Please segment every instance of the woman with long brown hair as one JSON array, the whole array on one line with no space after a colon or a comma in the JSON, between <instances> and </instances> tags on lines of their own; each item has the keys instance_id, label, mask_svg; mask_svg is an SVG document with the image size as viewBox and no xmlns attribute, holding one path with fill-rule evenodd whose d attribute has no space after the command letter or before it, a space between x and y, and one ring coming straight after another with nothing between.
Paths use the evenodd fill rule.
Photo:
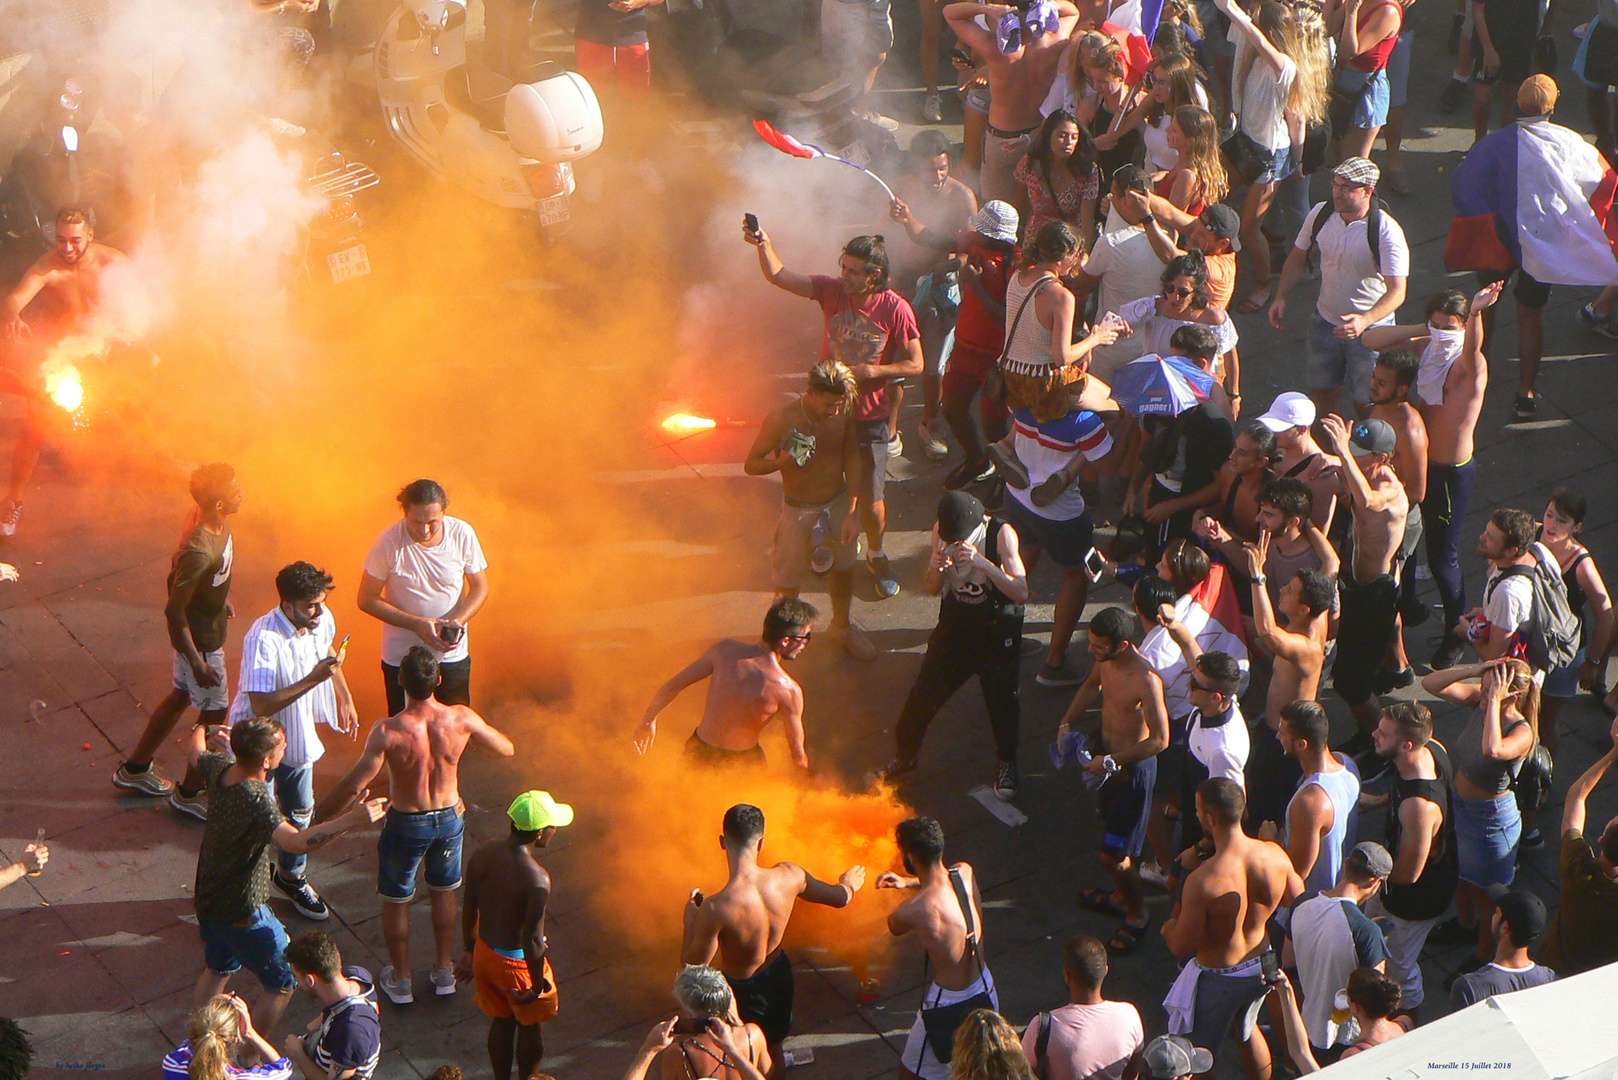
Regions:
<instances>
[{"instance_id":1,"label":"woman with long brown hair","mask_svg":"<svg viewBox=\"0 0 1618 1080\"><path fill-rule=\"evenodd\" d=\"M294 1072L292 1061L284 1056L255 1029L245 1000L234 994L222 994L214 997L191 1014L187 1039L162 1060L163 1080L232 1080L239 1077L248 1080L290 1080ZM263 1061L257 1066L245 1069L235 1063L244 1046L252 1049Z\"/></svg>"},{"instance_id":2,"label":"woman with long brown hair","mask_svg":"<svg viewBox=\"0 0 1618 1080\"><path fill-rule=\"evenodd\" d=\"M989 1009L979 1009L969 1014L956 1033L948 1080L1032 1080L1032 1072L1016 1030L997 1013Z\"/></svg>"},{"instance_id":3,"label":"woman with long brown hair","mask_svg":"<svg viewBox=\"0 0 1618 1080\"><path fill-rule=\"evenodd\" d=\"M1193 104L1179 107L1171 119L1167 133L1168 145L1177 154L1176 163L1156 181L1154 193L1165 198L1179 210L1194 217L1199 216L1208 204L1220 201L1229 189L1226 172L1219 150L1217 121L1206 109Z\"/></svg>"},{"instance_id":4,"label":"woman with long brown hair","mask_svg":"<svg viewBox=\"0 0 1618 1080\"><path fill-rule=\"evenodd\" d=\"M1164 172L1174 168L1179 158L1178 151L1169 146L1168 128L1175 113L1184 106L1209 107L1209 96L1201 81L1201 73L1194 61L1185 54L1172 52L1156 59L1147 76L1140 99L1115 126L1113 132L1097 137L1097 147L1110 149L1121 135L1140 129L1146 150L1146 167L1148 172Z\"/></svg>"},{"instance_id":5,"label":"woman with long brown hair","mask_svg":"<svg viewBox=\"0 0 1618 1080\"><path fill-rule=\"evenodd\" d=\"M1095 235L1096 209L1101 187L1101 175L1094 143L1072 114L1064 110L1055 110L1047 116L1030 150L1016 168L1014 176L1023 187L1028 214L1024 230L1025 237L1034 237L1049 221L1065 221L1087 245Z\"/></svg>"}]
</instances>

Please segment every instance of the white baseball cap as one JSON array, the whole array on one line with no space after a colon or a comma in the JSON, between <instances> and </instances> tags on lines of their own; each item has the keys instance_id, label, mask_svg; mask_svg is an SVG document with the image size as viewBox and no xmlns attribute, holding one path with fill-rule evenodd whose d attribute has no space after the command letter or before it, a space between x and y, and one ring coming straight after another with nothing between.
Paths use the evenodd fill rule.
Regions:
<instances>
[{"instance_id":1,"label":"white baseball cap","mask_svg":"<svg viewBox=\"0 0 1618 1080\"><path fill-rule=\"evenodd\" d=\"M1276 397L1267 412L1258 417L1258 421L1273 432L1280 433L1295 427L1309 427L1314 423L1317 414L1314 402L1305 394L1297 392L1283 392Z\"/></svg>"}]
</instances>

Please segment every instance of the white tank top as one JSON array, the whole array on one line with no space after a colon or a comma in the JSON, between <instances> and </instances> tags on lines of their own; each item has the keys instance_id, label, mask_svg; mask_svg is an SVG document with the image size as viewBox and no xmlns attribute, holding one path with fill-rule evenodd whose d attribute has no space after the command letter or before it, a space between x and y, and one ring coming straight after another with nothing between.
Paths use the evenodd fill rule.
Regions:
<instances>
[{"instance_id":1,"label":"white tank top","mask_svg":"<svg viewBox=\"0 0 1618 1080\"><path fill-rule=\"evenodd\" d=\"M1051 341L1053 331L1040 324L1037 314L1037 297L1029 302L1019 321L1017 317L1026 297L1044 281L1053 280L1053 276L1047 273L1025 287L1019 282L1020 270L1009 277L1006 295L1006 343L1003 370L1017 374L1039 376L1047 374L1053 366ZM1047 293L1055 286L1047 284L1040 292Z\"/></svg>"}]
</instances>

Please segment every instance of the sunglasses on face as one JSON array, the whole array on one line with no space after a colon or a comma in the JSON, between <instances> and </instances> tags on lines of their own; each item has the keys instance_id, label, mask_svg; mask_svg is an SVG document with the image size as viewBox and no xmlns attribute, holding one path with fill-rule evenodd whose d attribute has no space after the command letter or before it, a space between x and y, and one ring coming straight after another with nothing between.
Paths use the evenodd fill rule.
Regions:
<instances>
[{"instance_id":1,"label":"sunglasses on face","mask_svg":"<svg viewBox=\"0 0 1618 1080\"><path fill-rule=\"evenodd\" d=\"M1190 298L1193 294L1193 290L1189 288L1165 286L1163 290L1164 295L1170 295L1181 298Z\"/></svg>"},{"instance_id":2,"label":"sunglasses on face","mask_svg":"<svg viewBox=\"0 0 1618 1080\"><path fill-rule=\"evenodd\" d=\"M808 643L811 639L812 635L812 630L808 630L801 634L789 634L783 635L785 640L804 643Z\"/></svg>"}]
</instances>

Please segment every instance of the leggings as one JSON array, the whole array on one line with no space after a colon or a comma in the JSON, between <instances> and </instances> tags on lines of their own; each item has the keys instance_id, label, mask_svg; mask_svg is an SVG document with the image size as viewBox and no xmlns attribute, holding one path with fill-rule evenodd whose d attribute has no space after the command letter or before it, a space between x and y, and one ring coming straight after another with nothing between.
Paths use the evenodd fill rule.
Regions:
<instances>
[{"instance_id":1,"label":"leggings","mask_svg":"<svg viewBox=\"0 0 1618 1080\"><path fill-rule=\"evenodd\" d=\"M904 704L896 732L897 756L902 761L914 761L919 753L926 729L939 711L971 676L977 674L1000 762L1016 763L1020 725L1019 674L1022 619L1020 615L986 622L959 620L941 621L931 635L918 676Z\"/></svg>"},{"instance_id":2,"label":"leggings","mask_svg":"<svg viewBox=\"0 0 1618 1080\"><path fill-rule=\"evenodd\" d=\"M1458 557L1460 540L1476 479L1476 461L1471 457L1459 465L1430 464L1426 496L1421 505L1425 528L1428 562L1443 605L1446 634L1451 632L1465 609L1464 580Z\"/></svg>"}]
</instances>

